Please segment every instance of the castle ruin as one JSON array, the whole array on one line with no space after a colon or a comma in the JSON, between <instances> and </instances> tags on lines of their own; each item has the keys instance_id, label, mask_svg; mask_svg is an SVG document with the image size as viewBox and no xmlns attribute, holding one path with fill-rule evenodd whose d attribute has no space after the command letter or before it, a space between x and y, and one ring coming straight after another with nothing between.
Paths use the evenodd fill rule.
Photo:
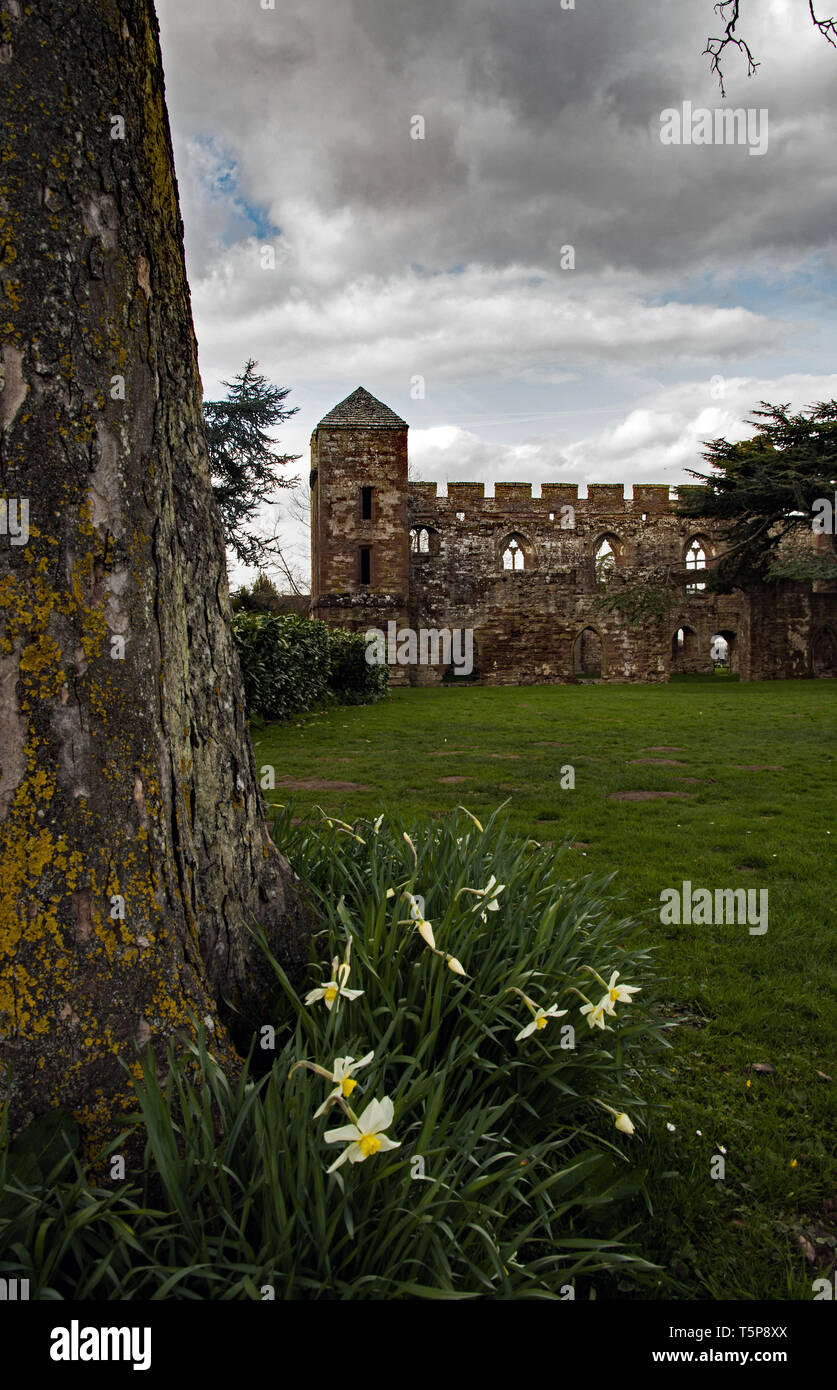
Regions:
<instances>
[{"instance_id":1,"label":"castle ruin","mask_svg":"<svg viewBox=\"0 0 837 1390\"><path fill-rule=\"evenodd\" d=\"M578 496L578 484L542 483L540 497L533 497L531 484L497 482L491 499L480 482L448 483L447 496L438 496L437 484L408 481L407 423L361 387L321 419L311 438L311 615L350 631L386 630L389 623L414 630L472 629L475 677L485 684L665 681L674 673L711 673L719 660L745 680L837 676L837 585L783 581L725 595L708 592L704 577L721 549L718 523L677 516L666 484L635 484L628 499L621 484L588 484L586 499ZM660 588L660 576L669 593L664 610L637 622L603 601L623 584ZM451 674L444 663L391 667L392 684L436 684ZM833 552L831 536L811 536L811 544Z\"/></svg>"}]
</instances>

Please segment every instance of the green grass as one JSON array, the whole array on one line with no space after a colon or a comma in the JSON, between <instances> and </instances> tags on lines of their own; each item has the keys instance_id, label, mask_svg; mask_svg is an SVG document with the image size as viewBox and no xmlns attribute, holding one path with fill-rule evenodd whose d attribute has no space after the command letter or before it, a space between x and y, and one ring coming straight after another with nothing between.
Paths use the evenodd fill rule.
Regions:
<instances>
[{"instance_id":1,"label":"green grass","mask_svg":"<svg viewBox=\"0 0 837 1390\"><path fill-rule=\"evenodd\" d=\"M829 681L756 683L686 680L667 686L594 686L397 690L382 705L336 709L253 731L257 765L274 764L278 781L266 799L277 805L293 799L297 816L316 805L349 819L391 808L403 815L437 816L461 802L482 819L506 799L510 826L545 843L576 842L568 857L580 874L616 869L625 911L645 917L649 943L658 950L666 1019L672 1025L669 1079L656 1097L669 1105L674 1134L662 1127L645 1140L655 1211L636 1210L644 1228L643 1251L664 1269L639 1287L628 1278L598 1296L811 1299L811 1280L833 1266L835 1245L835 997L833 878L837 685ZM752 936L745 925L662 927L659 917L660 892L687 879L696 887L769 889L768 933ZM675 791L677 799L623 801L611 799L619 791ZM710 1178L710 1163L720 1144L727 1150L725 1179ZM561 768L574 768L575 788L561 790ZM753 1063L768 1063L774 1071L753 1072Z\"/></svg>"}]
</instances>

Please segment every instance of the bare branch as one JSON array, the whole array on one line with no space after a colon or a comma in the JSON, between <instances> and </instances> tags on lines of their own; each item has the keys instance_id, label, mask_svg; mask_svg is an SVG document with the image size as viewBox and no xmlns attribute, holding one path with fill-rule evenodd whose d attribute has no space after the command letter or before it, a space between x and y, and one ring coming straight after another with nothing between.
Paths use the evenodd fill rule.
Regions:
<instances>
[{"instance_id":1,"label":"bare branch","mask_svg":"<svg viewBox=\"0 0 837 1390\"><path fill-rule=\"evenodd\" d=\"M815 14L813 0L809 0L809 9L812 21L814 25L833 47L837 47L837 26L833 17L826 20L819 20Z\"/></svg>"},{"instance_id":2,"label":"bare branch","mask_svg":"<svg viewBox=\"0 0 837 1390\"><path fill-rule=\"evenodd\" d=\"M711 71L717 74L722 98L726 96L723 75L720 63L721 58L728 46L732 45L745 54L748 64L747 77L753 76L760 64L754 60L752 53L746 41L736 36L734 31L740 17L740 0L720 0L713 7L724 25L724 33L722 37L709 38L703 53L711 58ZM833 47L837 48L837 21L832 17L822 20L817 17L814 7L814 0L808 0L808 7L812 23Z\"/></svg>"},{"instance_id":3,"label":"bare branch","mask_svg":"<svg viewBox=\"0 0 837 1390\"><path fill-rule=\"evenodd\" d=\"M748 64L747 77L753 76L760 64L755 61L748 45L744 40L735 36L734 31L739 19L740 0L721 0L713 8L725 25L724 37L708 38L704 54L711 56L711 71L717 74L722 98L726 96L722 70L720 64L721 57L729 45L736 47L746 55ZM726 14L731 10L731 15Z\"/></svg>"}]
</instances>

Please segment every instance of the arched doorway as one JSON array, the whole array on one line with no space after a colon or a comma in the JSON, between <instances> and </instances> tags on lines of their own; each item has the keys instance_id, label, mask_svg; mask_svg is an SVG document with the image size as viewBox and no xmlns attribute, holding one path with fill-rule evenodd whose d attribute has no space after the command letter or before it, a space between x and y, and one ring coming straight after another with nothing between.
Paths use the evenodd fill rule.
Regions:
<instances>
[{"instance_id":1,"label":"arched doorway","mask_svg":"<svg viewBox=\"0 0 837 1390\"><path fill-rule=\"evenodd\" d=\"M729 674L736 672L738 667L737 635L729 630L720 630L713 634L710 640L710 657L714 671Z\"/></svg>"},{"instance_id":2,"label":"arched doorway","mask_svg":"<svg viewBox=\"0 0 837 1390\"><path fill-rule=\"evenodd\" d=\"M837 634L829 627L822 627L813 637L811 649L811 672L814 677L837 677Z\"/></svg>"},{"instance_id":3,"label":"arched doorway","mask_svg":"<svg viewBox=\"0 0 837 1390\"><path fill-rule=\"evenodd\" d=\"M671 645L671 671L679 674L694 673L700 670L700 654L697 634L694 629L683 624L673 633Z\"/></svg>"},{"instance_id":4,"label":"arched doorway","mask_svg":"<svg viewBox=\"0 0 837 1390\"><path fill-rule=\"evenodd\" d=\"M594 628L587 626L576 637L573 646L573 674L582 676L600 678L604 672L604 649L600 634Z\"/></svg>"}]
</instances>

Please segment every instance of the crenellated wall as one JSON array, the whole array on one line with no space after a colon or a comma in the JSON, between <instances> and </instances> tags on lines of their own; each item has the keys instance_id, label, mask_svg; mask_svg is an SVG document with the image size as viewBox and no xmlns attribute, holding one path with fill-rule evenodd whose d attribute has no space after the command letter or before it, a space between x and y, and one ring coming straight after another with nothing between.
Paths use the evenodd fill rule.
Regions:
<instances>
[{"instance_id":1,"label":"crenellated wall","mask_svg":"<svg viewBox=\"0 0 837 1390\"><path fill-rule=\"evenodd\" d=\"M684 558L692 539L699 538L710 566L721 547L718 523L682 518L674 509L676 499L692 489L670 490L667 484L634 484L630 498L621 484L588 484L587 497L579 497L577 484L544 483L539 497L533 497L531 483L496 483L492 499L480 483L449 483L446 496L438 496L437 484L417 482L408 486L408 526L412 532L427 529L429 548L426 554L411 548L409 615L413 628L468 627L474 630L475 662L480 679L488 683L560 682L593 678L600 657L600 680L665 682L672 673L709 673L713 671L712 638L721 633L729 645L728 665L745 679L769 679L810 673L811 643L818 629L834 618L837 595L813 595L800 584L773 585L758 594L711 595L686 589L700 577L687 571ZM597 548L606 538L615 554L615 569L605 588L612 592L621 585L658 587L666 577L674 586L670 610L637 623L604 608L594 560ZM502 554L513 536L523 554L523 569L505 569ZM419 666L410 672L413 683L436 683L443 671Z\"/></svg>"},{"instance_id":2,"label":"crenellated wall","mask_svg":"<svg viewBox=\"0 0 837 1390\"><path fill-rule=\"evenodd\" d=\"M718 596L693 588L701 576L685 564L688 546L697 537L711 566L722 546L718 523L682 518L675 501L698 489L636 482L629 498L622 484L590 483L583 498L576 483L544 482L535 498L530 483L497 482L490 498L481 482L451 482L441 497L436 483L408 482L407 424L361 387L319 422L312 438L312 613L351 630L385 629L388 621L416 630L467 629L474 633L476 676L485 683L565 682L585 679L664 682L674 673L712 673L712 639L720 633L729 644L729 666L747 680L837 673L837 586L779 583ZM663 608L637 623L624 610L608 611L606 597L619 591L669 595ZM437 684L447 672L442 666L415 665L391 670L394 683ZM613 550L613 572L597 574L596 551L605 539ZM511 546L523 568L507 568L503 556Z\"/></svg>"}]
</instances>

